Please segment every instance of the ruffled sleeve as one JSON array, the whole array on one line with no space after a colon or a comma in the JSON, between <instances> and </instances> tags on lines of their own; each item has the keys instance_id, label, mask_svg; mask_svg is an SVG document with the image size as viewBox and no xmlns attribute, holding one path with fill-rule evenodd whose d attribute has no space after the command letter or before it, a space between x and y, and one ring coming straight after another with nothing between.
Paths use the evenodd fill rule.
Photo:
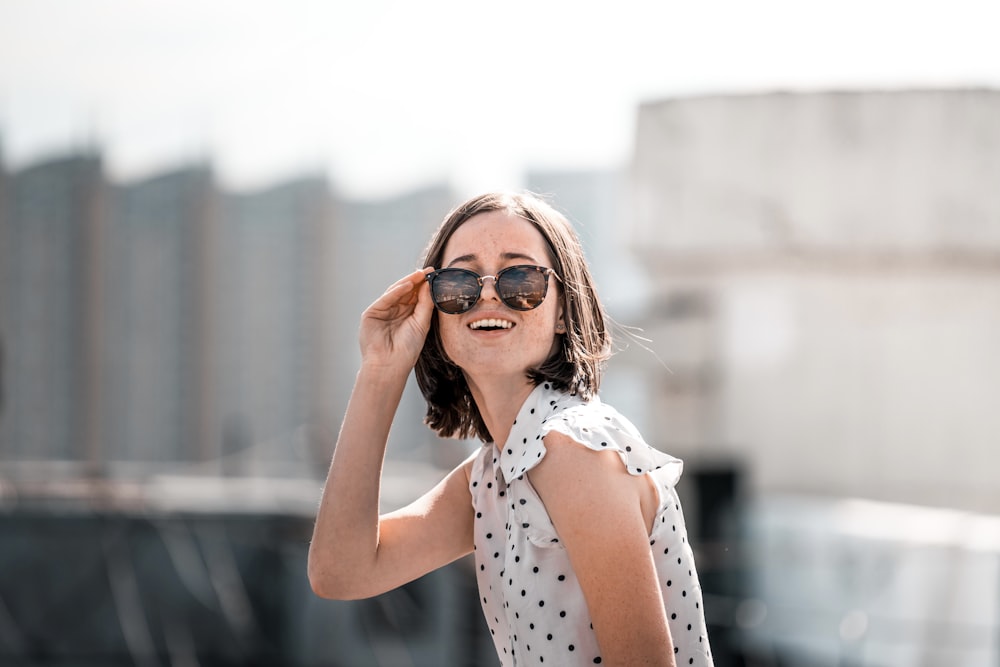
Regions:
<instances>
[{"instance_id":1,"label":"ruffled sleeve","mask_svg":"<svg viewBox=\"0 0 1000 667\"><path fill-rule=\"evenodd\" d=\"M656 472L658 481L668 486L674 486L681 476L683 465L680 460L656 449L644 441L635 426L612 407L598 402L571 407L543 422L540 435L544 438L550 431L556 431L595 451L613 450L618 453L628 472L633 475L639 475Z\"/></svg>"},{"instance_id":2,"label":"ruffled sleeve","mask_svg":"<svg viewBox=\"0 0 1000 667\"><path fill-rule=\"evenodd\" d=\"M510 462L505 471L509 479L520 477L538 464L547 453L542 438L552 431L556 431L594 451L617 451L629 474L638 475L653 473L659 482L669 487L675 486L681 475L683 466L681 460L658 450L646 443L633 424L612 407L595 399L591 402L581 403L554 412L542 420L539 430L533 437L525 437L514 461Z\"/></svg>"}]
</instances>

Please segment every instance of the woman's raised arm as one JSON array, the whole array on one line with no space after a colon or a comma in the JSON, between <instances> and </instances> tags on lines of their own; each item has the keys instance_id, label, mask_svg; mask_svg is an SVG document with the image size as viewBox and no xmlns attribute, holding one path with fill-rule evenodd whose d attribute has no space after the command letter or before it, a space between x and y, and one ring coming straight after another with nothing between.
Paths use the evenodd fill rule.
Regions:
<instances>
[{"instance_id":1,"label":"woman's raised arm","mask_svg":"<svg viewBox=\"0 0 1000 667\"><path fill-rule=\"evenodd\" d=\"M415 364L429 329L433 309L424 271L416 271L395 283L363 313L360 334L362 363L342 425L320 505L309 552L308 571L312 589L322 597L352 599L372 596L404 584L467 553L472 549L471 499L468 489L468 461L451 472L443 481L410 506L384 516L379 516L380 479L389 431L409 373Z\"/></svg>"}]
</instances>

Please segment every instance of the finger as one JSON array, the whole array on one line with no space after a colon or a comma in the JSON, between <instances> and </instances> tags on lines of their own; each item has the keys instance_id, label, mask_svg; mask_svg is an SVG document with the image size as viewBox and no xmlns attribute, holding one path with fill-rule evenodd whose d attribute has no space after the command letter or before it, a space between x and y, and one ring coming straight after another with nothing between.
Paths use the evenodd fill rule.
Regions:
<instances>
[{"instance_id":1,"label":"finger","mask_svg":"<svg viewBox=\"0 0 1000 667\"><path fill-rule=\"evenodd\" d=\"M414 310L415 316L425 330L429 329L432 315L434 310L434 306L430 286L425 280L423 284L416 289L416 302L414 306Z\"/></svg>"},{"instance_id":2,"label":"finger","mask_svg":"<svg viewBox=\"0 0 1000 667\"><path fill-rule=\"evenodd\" d=\"M426 279L427 275L434 270L431 266L413 272L403 280L412 280L412 292L407 296L405 300L407 304L416 304L420 303L421 299L430 299L430 284Z\"/></svg>"},{"instance_id":3,"label":"finger","mask_svg":"<svg viewBox=\"0 0 1000 667\"><path fill-rule=\"evenodd\" d=\"M412 302L416 300L412 297L413 287L410 283L403 282L392 286L369 307L370 311L386 314L391 313L396 313L400 308L412 306Z\"/></svg>"},{"instance_id":4,"label":"finger","mask_svg":"<svg viewBox=\"0 0 1000 667\"><path fill-rule=\"evenodd\" d=\"M380 319L395 318L407 315L412 312L419 299L420 289L427 289L423 284L423 272L414 272L395 283L369 307L367 313Z\"/></svg>"},{"instance_id":5,"label":"finger","mask_svg":"<svg viewBox=\"0 0 1000 667\"><path fill-rule=\"evenodd\" d=\"M402 277L395 282L386 289L385 293L389 292L404 284L413 284L416 276L422 272L414 272ZM423 279L422 274L418 278Z\"/></svg>"}]
</instances>

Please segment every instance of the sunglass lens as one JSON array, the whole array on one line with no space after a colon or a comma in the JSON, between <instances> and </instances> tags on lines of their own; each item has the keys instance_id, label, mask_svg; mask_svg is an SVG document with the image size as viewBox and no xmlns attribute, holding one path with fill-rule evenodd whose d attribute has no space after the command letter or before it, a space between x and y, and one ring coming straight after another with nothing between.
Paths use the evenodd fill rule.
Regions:
<instances>
[{"instance_id":1,"label":"sunglass lens","mask_svg":"<svg viewBox=\"0 0 1000 667\"><path fill-rule=\"evenodd\" d=\"M496 287L500 298L510 307L517 310L530 310L539 306L545 298L548 277L546 273L530 268L514 267L502 273Z\"/></svg>"},{"instance_id":2,"label":"sunglass lens","mask_svg":"<svg viewBox=\"0 0 1000 667\"><path fill-rule=\"evenodd\" d=\"M474 306L479 296L479 286L476 277L472 274L462 270L443 270L433 279L432 286L433 299L438 308L447 313L456 314L466 312Z\"/></svg>"}]
</instances>

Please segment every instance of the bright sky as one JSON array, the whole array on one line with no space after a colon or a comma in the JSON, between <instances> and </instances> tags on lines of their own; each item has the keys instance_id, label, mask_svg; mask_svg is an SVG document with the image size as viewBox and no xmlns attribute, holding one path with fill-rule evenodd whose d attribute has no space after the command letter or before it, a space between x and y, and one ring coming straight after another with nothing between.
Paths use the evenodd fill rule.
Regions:
<instances>
[{"instance_id":1,"label":"bright sky","mask_svg":"<svg viewBox=\"0 0 1000 667\"><path fill-rule=\"evenodd\" d=\"M305 173L326 172L338 190L353 196L377 196L448 179L459 191L518 186L525 168L603 168L627 164L638 103L675 96L768 90L1000 86L1000 4L996 0L680 1L509 0L490 4L468 0L0 0L0 136L5 163L15 167L71 149L99 146L114 178L132 179L194 161L211 161L224 184L251 188Z\"/></svg>"}]
</instances>

